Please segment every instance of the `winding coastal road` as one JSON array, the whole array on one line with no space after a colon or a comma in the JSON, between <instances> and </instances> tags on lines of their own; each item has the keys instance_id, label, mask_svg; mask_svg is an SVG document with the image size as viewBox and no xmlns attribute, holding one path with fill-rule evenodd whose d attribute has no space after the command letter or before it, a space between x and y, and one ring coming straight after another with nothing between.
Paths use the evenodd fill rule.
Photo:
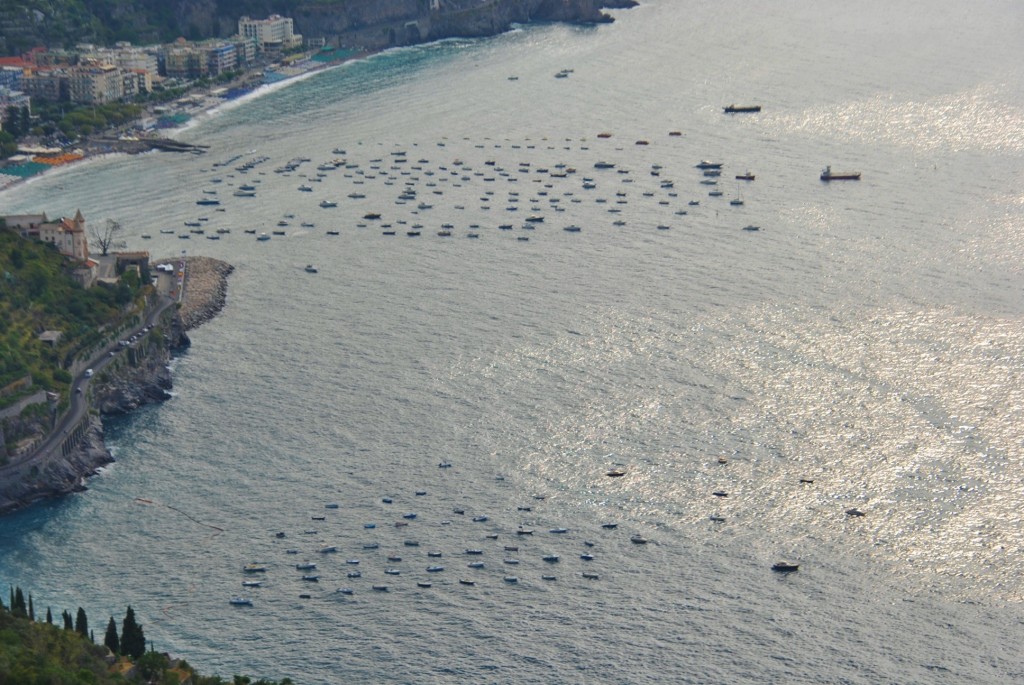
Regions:
<instances>
[{"instance_id":1,"label":"winding coastal road","mask_svg":"<svg viewBox=\"0 0 1024 685\"><path fill-rule=\"evenodd\" d=\"M54 449L58 447L72 427L77 425L85 415L89 407L86 392L92 379L83 372L74 379L71 386L70 404L68 410L48 436L29 454L10 464L0 467L0 483L16 472L20 472L26 467L40 461ZM153 307L141 325L126 333L126 338L139 333L149 326L153 325L168 307L175 303L174 299L160 294L157 306ZM93 374L100 371L114 361L115 356L109 353L120 348L116 340L102 349L90 361Z\"/></svg>"}]
</instances>

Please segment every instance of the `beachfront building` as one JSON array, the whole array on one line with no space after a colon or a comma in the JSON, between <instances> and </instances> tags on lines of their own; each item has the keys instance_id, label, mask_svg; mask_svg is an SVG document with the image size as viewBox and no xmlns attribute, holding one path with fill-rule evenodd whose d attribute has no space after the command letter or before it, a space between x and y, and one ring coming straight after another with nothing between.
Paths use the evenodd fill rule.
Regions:
<instances>
[{"instance_id":1,"label":"beachfront building","mask_svg":"<svg viewBox=\"0 0 1024 685\"><path fill-rule=\"evenodd\" d=\"M0 122L6 123L10 111L12 107L20 111L23 108L27 108L31 113L30 98L27 94L20 91L13 90L4 86L0 86Z\"/></svg>"},{"instance_id":2,"label":"beachfront building","mask_svg":"<svg viewBox=\"0 0 1024 685\"><path fill-rule=\"evenodd\" d=\"M82 59L114 65L127 72L147 71L151 79L159 75L159 65L156 50L152 48L137 47L125 42L119 42L112 48L99 48L90 45L80 46Z\"/></svg>"},{"instance_id":3,"label":"beachfront building","mask_svg":"<svg viewBox=\"0 0 1024 685\"><path fill-rule=\"evenodd\" d=\"M54 245L61 254L72 259L84 262L89 260L88 240L85 228L85 220L79 209L73 218L65 217L55 221L49 221L45 214L13 215L1 217L8 229L16 232L25 239L33 239Z\"/></svg>"},{"instance_id":4,"label":"beachfront building","mask_svg":"<svg viewBox=\"0 0 1024 685\"><path fill-rule=\"evenodd\" d=\"M22 90L31 97L40 100L55 102L68 100L68 82L64 68L31 68L26 70L22 83Z\"/></svg>"},{"instance_id":5,"label":"beachfront building","mask_svg":"<svg viewBox=\"0 0 1024 685\"><path fill-rule=\"evenodd\" d=\"M164 51L164 72L167 77L182 79L194 79L203 78L209 75L209 61L204 51L193 44L188 44L184 40L180 40Z\"/></svg>"},{"instance_id":6,"label":"beachfront building","mask_svg":"<svg viewBox=\"0 0 1024 685\"><path fill-rule=\"evenodd\" d=\"M293 20L289 17L283 17L279 15L272 15L266 19L252 19L247 16L242 16L238 23L238 32L241 37L253 39L261 52L274 52L294 48L302 45L302 35L294 33Z\"/></svg>"},{"instance_id":7,"label":"beachfront building","mask_svg":"<svg viewBox=\"0 0 1024 685\"><path fill-rule=\"evenodd\" d=\"M0 58L0 87L4 87L12 90L22 90L21 86L26 65L22 59L16 57L14 58Z\"/></svg>"},{"instance_id":8,"label":"beachfront building","mask_svg":"<svg viewBox=\"0 0 1024 685\"><path fill-rule=\"evenodd\" d=\"M96 105L119 101L152 90L152 81L148 72L125 70L114 65L91 61L78 66L54 68L33 68L27 69L21 85L24 92L37 99L49 101L69 101L77 104Z\"/></svg>"},{"instance_id":9,"label":"beachfront building","mask_svg":"<svg viewBox=\"0 0 1024 685\"><path fill-rule=\"evenodd\" d=\"M120 69L112 64L96 64L74 68L67 70L68 88L68 96L71 102L92 105L98 105L121 100L124 94L123 75Z\"/></svg>"},{"instance_id":10,"label":"beachfront building","mask_svg":"<svg viewBox=\"0 0 1024 685\"><path fill-rule=\"evenodd\" d=\"M236 70L238 63L236 46L232 43L221 41L218 41L204 45L207 55L208 67L208 71L211 76L215 76Z\"/></svg>"}]
</instances>

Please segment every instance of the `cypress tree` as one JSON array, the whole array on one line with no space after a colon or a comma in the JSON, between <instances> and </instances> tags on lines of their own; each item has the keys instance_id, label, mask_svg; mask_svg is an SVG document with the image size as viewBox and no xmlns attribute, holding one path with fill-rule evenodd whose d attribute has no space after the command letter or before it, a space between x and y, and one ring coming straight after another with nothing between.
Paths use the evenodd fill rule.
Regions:
<instances>
[{"instance_id":1,"label":"cypress tree","mask_svg":"<svg viewBox=\"0 0 1024 685\"><path fill-rule=\"evenodd\" d=\"M35 617L33 603L32 595L29 593L28 606L28 616L30 620L35 621Z\"/></svg>"},{"instance_id":2,"label":"cypress tree","mask_svg":"<svg viewBox=\"0 0 1024 685\"><path fill-rule=\"evenodd\" d=\"M89 637L88 622L85 610L79 606L77 613L75 624L75 630L84 637Z\"/></svg>"},{"instance_id":3,"label":"cypress tree","mask_svg":"<svg viewBox=\"0 0 1024 685\"><path fill-rule=\"evenodd\" d=\"M53 622L52 615L51 611L49 607L47 607L46 618L46 623L52 625Z\"/></svg>"},{"instance_id":4,"label":"cypress tree","mask_svg":"<svg viewBox=\"0 0 1024 685\"><path fill-rule=\"evenodd\" d=\"M73 630L73 624L71 614L65 609L62 614L63 621L64 625L64 629L69 631Z\"/></svg>"},{"instance_id":5,"label":"cypress tree","mask_svg":"<svg viewBox=\"0 0 1024 685\"><path fill-rule=\"evenodd\" d=\"M115 655L120 653L120 641L118 635L116 623L111 615L108 624L104 641L105 646Z\"/></svg>"},{"instance_id":6,"label":"cypress tree","mask_svg":"<svg viewBox=\"0 0 1024 685\"><path fill-rule=\"evenodd\" d=\"M12 613L16 616L23 617L27 617L27 607L25 601L24 595L20 587L15 588L14 602L12 608Z\"/></svg>"},{"instance_id":7,"label":"cypress tree","mask_svg":"<svg viewBox=\"0 0 1024 685\"><path fill-rule=\"evenodd\" d=\"M121 639L121 653L131 657L136 660L145 653L146 643L142 627L136 621L134 612L132 608L128 605L125 617L122 624Z\"/></svg>"},{"instance_id":8,"label":"cypress tree","mask_svg":"<svg viewBox=\"0 0 1024 685\"><path fill-rule=\"evenodd\" d=\"M13 586L10 586L10 594L9 605L13 614L15 603L15 597L14 590Z\"/></svg>"}]
</instances>

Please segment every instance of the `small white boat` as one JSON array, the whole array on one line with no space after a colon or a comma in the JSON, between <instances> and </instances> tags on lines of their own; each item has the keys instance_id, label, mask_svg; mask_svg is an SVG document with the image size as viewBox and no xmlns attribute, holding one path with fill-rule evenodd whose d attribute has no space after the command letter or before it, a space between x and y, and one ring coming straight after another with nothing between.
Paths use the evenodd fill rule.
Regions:
<instances>
[{"instance_id":1,"label":"small white boat","mask_svg":"<svg viewBox=\"0 0 1024 685\"><path fill-rule=\"evenodd\" d=\"M262 585L262 581L243 581L242 584L243 587L259 587Z\"/></svg>"},{"instance_id":2,"label":"small white boat","mask_svg":"<svg viewBox=\"0 0 1024 685\"><path fill-rule=\"evenodd\" d=\"M307 264L304 269L307 273L318 273L318 267L312 264Z\"/></svg>"},{"instance_id":3,"label":"small white boat","mask_svg":"<svg viewBox=\"0 0 1024 685\"><path fill-rule=\"evenodd\" d=\"M318 204L322 208L330 208L337 207L337 202L329 200L323 200Z\"/></svg>"},{"instance_id":4,"label":"small white boat","mask_svg":"<svg viewBox=\"0 0 1024 685\"><path fill-rule=\"evenodd\" d=\"M237 605L252 606L253 602L250 598L242 597L232 597L228 602L233 605Z\"/></svg>"},{"instance_id":5,"label":"small white boat","mask_svg":"<svg viewBox=\"0 0 1024 685\"><path fill-rule=\"evenodd\" d=\"M341 587L336 590L336 594L337 593L345 595L350 595L354 594L353 589L348 587Z\"/></svg>"},{"instance_id":6,"label":"small white boat","mask_svg":"<svg viewBox=\"0 0 1024 685\"><path fill-rule=\"evenodd\" d=\"M435 565L436 566L431 566L427 568L427 572L434 573L440 572L444 570L444 567Z\"/></svg>"}]
</instances>

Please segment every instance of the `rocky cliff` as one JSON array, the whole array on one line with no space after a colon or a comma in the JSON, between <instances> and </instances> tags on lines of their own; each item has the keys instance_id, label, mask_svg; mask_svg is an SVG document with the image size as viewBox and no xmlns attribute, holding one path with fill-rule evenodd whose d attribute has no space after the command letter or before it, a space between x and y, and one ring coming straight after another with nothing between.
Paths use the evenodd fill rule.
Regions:
<instances>
[{"instance_id":1,"label":"rocky cliff","mask_svg":"<svg viewBox=\"0 0 1024 685\"><path fill-rule=\"evenodd\" d=\"M296 31L307 37L324 38L328 44L371 50L413 44L454 37L481 37L495 35L510 29L513 24L541 21L584 23L600 23L613 21L610 16L602 12L603 8L636 6L634 0L439 0L435 3L430 0L354 0L344 3L299 3L292 12Z\"/></svg>"},{"instance_id":2,"label":"rocky cliff","mask_svg":"<svg viewBox=\"0 0 1024 685\"><path fill-rule=\"evenodd\" d=\"M101 417L125 414L147 404L162 402L168 398L172 383L169 363L173 354L191 345L186 331L208 321L222 309L226 300L226 280L234 267L222 261L200 257L190 257L186 266L187 278L183 305L165 310L158 323L134 343L117 354L117 360L94 377L89 392L91 411L83 421L65 431L56 446L14 463L0 466L0 513L16 510L38 501L86 489L85 480L114 459L104 444Z\"/></svg>"}]
</instances>

